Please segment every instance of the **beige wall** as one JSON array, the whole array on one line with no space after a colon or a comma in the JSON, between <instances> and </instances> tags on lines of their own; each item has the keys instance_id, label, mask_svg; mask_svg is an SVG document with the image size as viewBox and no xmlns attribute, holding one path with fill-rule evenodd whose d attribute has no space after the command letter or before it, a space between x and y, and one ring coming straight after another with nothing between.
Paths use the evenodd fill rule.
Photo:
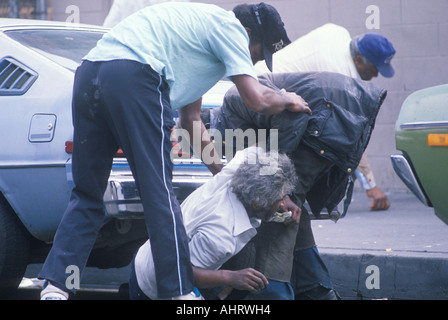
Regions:
<instances>
[{"instance_id":1,"label":"beige wall","mask_svg":"<svg viewBox=\"0 0 448 320\"><path fill-rule=\"evenodd\" d=\"M393 64L396 70L396 76L391 79L379 78L372 81L388 90L388 96L379 114L376 127L367 151L371 165L374 171L378 186L386 191L403 191L407 190L392 169L389 155L395 153L394 125L401 105L407 95L416 90L448 82L448 0L309 0L266 0L265 2L275 6L282 16L289 34L292 40L327 22L332 22L346 27L352 35L373 31L381 33L392 41L397 51ZM68 6L74 4L80 7L80 23L102 24L113 0L54 0L53 5L53 19L65 21L69 15L65 11ZM366 21L370 15L365 9L372 4L378 7L380 11L379 30L369 30L366 26ZM231 9L242 1L226 0L209 0L204 2L217 4L227 9ZM254 4L260 1L246 1Z\"/></svg>"},{"instance_id":2,"label":"beige wall","mask_svg":"<svg viewBox=\"0 0 448 320\"><path fill-rule=\"evenodd\" d=\"M67 21L68 18L71 23L79 12L79 21L74 21L76 22L89 24L102 25L103 22L109 10L113 0L52 0L52 8L53 20L62 21Z\"/></svg>"}]
</instances>

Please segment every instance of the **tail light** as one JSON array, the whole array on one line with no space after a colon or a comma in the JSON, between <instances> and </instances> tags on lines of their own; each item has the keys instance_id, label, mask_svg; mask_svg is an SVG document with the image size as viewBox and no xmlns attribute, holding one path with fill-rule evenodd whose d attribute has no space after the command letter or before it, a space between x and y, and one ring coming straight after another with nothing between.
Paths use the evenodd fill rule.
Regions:
<instances>
[{"instance_id":1,"label":"tail light","mask_svg":"<svg viewBox=\"0 0 448 320\"><path fill-rule=\"evenodd\" d=\"M427 144L430 146L448 146L448 134L428 134L427 139Z\"/></svg>"},{"instance_id":2,"label":"tail light","mask_svg":"<svg viewBox=\"0 0 448 320\"><path fill-rule=\"evenodd\" d=\"M177 157L182 157L183 159L185 154L186 155L191 158L191 156L192 156L190 152L184 152L181 147L177 140L177 138L175 135L171 135L172 147L173 147L172 150L173 155L177 155ZM172 128L171 130L173 133L174 128Z\"/></svg>"},{"instance_id":3,"label":"tail light","mask_svg":"<svg viewBox=\"0 0 448 320\"><path fill-rule=\"evenodd\" d=\"M73 151L73 141L66 141L65 144L65 149L66 153L67 153L71 154Z\"/></svg>"}]
</instances>

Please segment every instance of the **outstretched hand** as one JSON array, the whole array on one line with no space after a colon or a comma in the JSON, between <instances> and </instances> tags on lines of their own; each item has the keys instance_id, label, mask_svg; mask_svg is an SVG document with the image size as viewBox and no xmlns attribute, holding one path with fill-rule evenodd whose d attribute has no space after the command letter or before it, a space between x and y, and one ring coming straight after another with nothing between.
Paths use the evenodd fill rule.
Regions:
<instances>
[{"instance_id":1,"label":"outstretched hand","mask_svg":"<svg viewBox=\"0 0 448 320\"><path fill-rule=\"evenodd\" d=\"M366 191L366 193L369 199L371 199L372 203L369 207L371 211L375 211L386 210L390 207L390 203L387 197L378 187L375 187L371 189Z\"/></svg>"},{"instance_id":2,"label":"outstretched hand","mask_svg":"<svg viewBox=\"0 0 448 320\"><path fill-rule=\"evenodd\" d=\"M288 95L291 98L292 102L286 109L292 112L305 112L311 115L312 114L312 110L310 109L308 104L301 96L296 94L296 93L291 92L287 92L285 89L281 89L281 91L284 95Z\"/></svg>"}]
</instances>

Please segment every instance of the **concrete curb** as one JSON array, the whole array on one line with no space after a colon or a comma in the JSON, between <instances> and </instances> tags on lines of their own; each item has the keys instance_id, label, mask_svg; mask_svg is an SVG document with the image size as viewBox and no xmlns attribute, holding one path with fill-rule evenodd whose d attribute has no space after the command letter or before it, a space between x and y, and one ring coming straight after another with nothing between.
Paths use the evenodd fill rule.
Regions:
<instances>
[{"instance_id":1,"label":"concrete curb","mask_svg":"<svg viewBox=\"0 0 448 320\"><path fill-rule=\"evenodd\" d=\"M448 299L448 253L413 252L403 251L399 252L389 251L343 249L323 248L319 247L320 254L330 273L335 289L343 299L370 299L431 300L443 300Z\"/></svg>"}]
</instances>

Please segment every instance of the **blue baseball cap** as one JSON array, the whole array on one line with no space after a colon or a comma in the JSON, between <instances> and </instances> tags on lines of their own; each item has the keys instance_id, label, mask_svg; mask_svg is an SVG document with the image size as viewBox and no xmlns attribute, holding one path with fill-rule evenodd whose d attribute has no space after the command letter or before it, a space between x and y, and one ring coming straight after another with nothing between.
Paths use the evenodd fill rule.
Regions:
<instances>
[{"instance_id":1,"label":"blue baseball cap","mask_svg":"<svg viewBox=\"0 0 448 320\"><path fill-rule=\"evenodd\" d=\"M396 52L392 44L388 39L381 35L376 33L367 33L357 39L357 43L360 50L366 58L372 62L375 66L380 74L387 78L389 78L393 76L395 72L390 62L394 56Z\"/></svg>"}]
</instances>

